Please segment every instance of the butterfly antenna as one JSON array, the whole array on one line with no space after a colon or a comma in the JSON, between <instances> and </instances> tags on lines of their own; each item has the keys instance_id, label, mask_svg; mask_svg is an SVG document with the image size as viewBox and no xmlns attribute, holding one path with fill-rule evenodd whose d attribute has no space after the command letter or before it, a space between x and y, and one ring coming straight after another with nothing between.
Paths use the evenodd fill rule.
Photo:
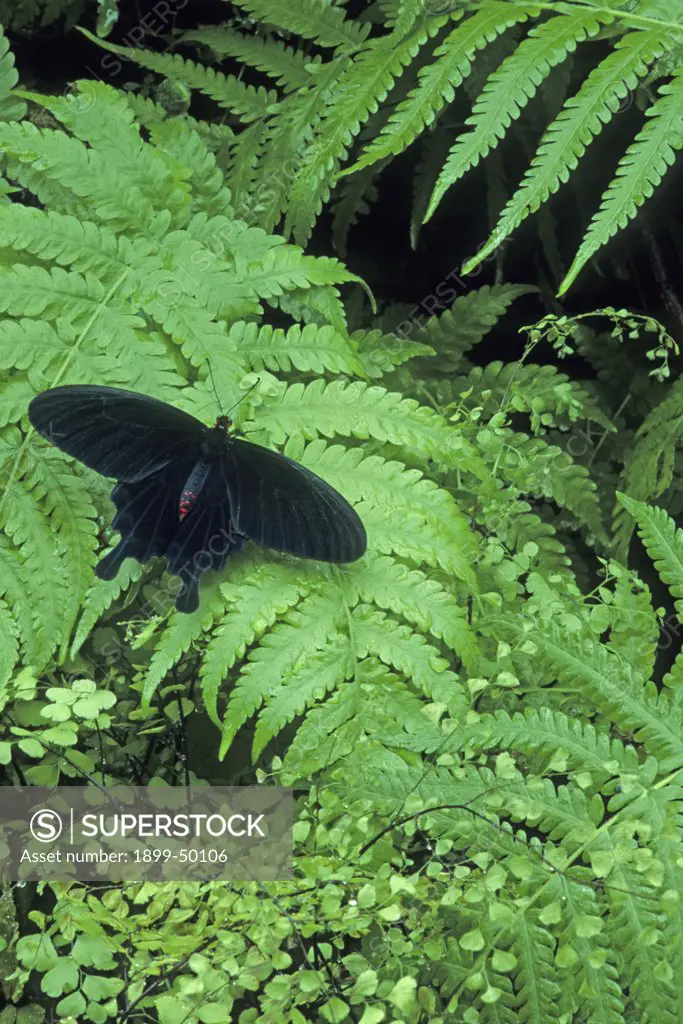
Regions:
<instances>
[{"instance_id":1,"label":"butterfly antenna","mask_svg":"<svg viewBox=\"0 0 683 1024\"><path fill-rule=\"evenodd\" d=\"M211 365L209 360L207 358L207 366L212 386L216 400L219 411L223 415L222 408L218 392L216 387Z\"/></svg>"},{"instance_id":2,"label":"butterfly antenna","mask_svg":"<svg viewBox=\"0 0 683 1024\"><path fill-rule=\"evenodd\" d=\"M260 382L260 376L255 382L240 398L228 411L227 415L229 417L231 412L243 401L247 398L250 393L255 389Z\"/></svg>"}]
</instances>

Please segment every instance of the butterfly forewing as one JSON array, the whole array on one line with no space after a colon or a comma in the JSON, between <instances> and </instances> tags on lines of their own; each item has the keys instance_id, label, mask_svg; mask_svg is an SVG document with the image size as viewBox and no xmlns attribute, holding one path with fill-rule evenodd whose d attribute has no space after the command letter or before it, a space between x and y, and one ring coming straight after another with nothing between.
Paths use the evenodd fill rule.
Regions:
<instances>
[{"instance_id":1,"label":"butterfly forewing","mask_svg":"<svg viewBox=\"0 0 683 1024\"><path fill-rule=\"evenodd\" d=\"M356 560L365 553L367 540L364 527L356 512L340 494L324 481L301 465L284 456L246 441L235 439L230 444L226 457L226 478L234 523L238 531L264 546L295 555L337 563Z\"/></svg>"},{"instance_id":2,"label":"butterfly forewing","mask_svg":"<svg viewBox=\"0 0 683 1024\"><path fill-rule=\"evenodd\" d=\"M208 428L188 414L153 398L120 389L96 386L63 386L40 394L31 401L28 412L30 421L37 431L64 451L103 475L129 482L141 480L177 459L190 456L197 451Z\"/></svg>"}]
</instances>

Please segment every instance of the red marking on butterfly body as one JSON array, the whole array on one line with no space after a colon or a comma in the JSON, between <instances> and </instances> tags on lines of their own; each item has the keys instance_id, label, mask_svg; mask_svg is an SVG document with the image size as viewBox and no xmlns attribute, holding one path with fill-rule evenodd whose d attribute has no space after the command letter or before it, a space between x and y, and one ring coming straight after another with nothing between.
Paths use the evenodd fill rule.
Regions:
<instances>
[{"instance_id":1,"label":"red marking on butterfly body","mask_svg":"<svg viewBox=\"0 0 683 1024\"><path fill-rule=\"evenodd\" d=\"M180 497L179 508L179 513L180 521L182 522L191 509L197 494L186 489Z\"/></svg>"}]
</instances>

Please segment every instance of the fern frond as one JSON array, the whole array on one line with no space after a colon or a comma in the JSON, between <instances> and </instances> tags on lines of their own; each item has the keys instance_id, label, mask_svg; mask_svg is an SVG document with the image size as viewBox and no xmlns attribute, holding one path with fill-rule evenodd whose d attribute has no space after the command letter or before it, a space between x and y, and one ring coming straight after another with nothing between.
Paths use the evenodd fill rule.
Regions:
<instances>
[{"instance_id":1,"label":"fern frond","mask_svg":"<svg viewBox=\"0 0 683 1024\"><path fill-rule=\"evenodd\" d=\"M4 689L5 685L12 675L13 670L19 658L18 630L14 619L10 612L8 605L0 597L0 634L3 638L0 647L0 694ZM2 558L0 553L0 563Z\"/></svg>"},{"instance_id":2,"label":"fern frond","mask_svg":"<svg viewBox=\"0 0 683 1024\"><path fill-rule=\"evenodd\" d=\"M76 625L70 651L71 659L76 656L96 625L132 583L136 583L141 579L144 567L132 559L126 559L114 580L106 581L96 577L92 579L83 599L82 613Z\"/></svg>"},{"instance_id":3,"label":"fern frond","mask_svg":"<svg viewBox=\"0 0 683 1024\"><path fill-rule=\"evenodd\" d=\"M221 588L222 580L220 574L211 574L210 578L202 586L200 606L194 612L187 614L172 612L170 622L160 637L145 675L141 695L142 706L149 704L157 688L170 671L222 614L226 603ZM161 592L159 603L164 614L171 606L176 592ZM152 604L152 615L155 610Z\"/></svg>"},{"instance_id":4,"label":"fern frond","mask_svg":"<svg viewBox=\"0 0 683 1024\"><path fill-rule=\"evenodd\" d=\"M277 102L278 96L275 91L247 85L234 76L227 76L210 67L206 67L176 54L157 53L139 48L118 46L94 35L81 27L81 32L98 46L174 81L180 80L190 87L210 97L222 108L229 111L245 123L249 123L265 116L271 106Z\"/></svg>"},{"instance_id":5,"label":"fern frond","mask_svg":"<svg viewBox=\"0 0 683 1024\"><path fill-rule=\"evenodd\" d=\"M476 558L477 544L468 522L449 492L426 479L416 470L408 470L398 461L387 461L378 456L365 456L361 448L344 449L337 445L326 446L322 440L312 441L305 449L289 440L284 453L301 462L332 485L339 489L354 503L361 502L359 509L369 534L371 548L384 553L394 553L421 565L427 564L465 581L470 588L476 587L472 564Z\"/></svg>"},{"instance_id":6,"label":"fern frond","mask_svg":"<svg viewBox=\"0 0 683 1024\"><path fill-rule=\"evenodd\" d=\"M203 699L209 717L220 727L217 706L219 691L229 671L239 658L243 658L248 647L263 636L266 631L308 593L309 586L290 565L262 565L241 584L232 578L224 587L223 592L226 602L224 615L207 646L201 669L201 683Z\"/></svg>"},{"instance_id":7,"label":"fern frond","mask_svg":"<svg viewBox=\"0 0 683 1024\"><path fill-rule=\"evenodd\" d=\"M129 229L152 238L167 227L169 216L160 214L143 194L139 181L129 180L123 188L120 174L98 150L86 147L80 140L68 136L62 131L37 127L28 121L17 123L0 123L0 148L7 175L35 194L44 205L63 213L77 216L82 213L84 219L100 219L113 229Z\"/></svg>"},{"instance_id":8,"label":"fern frond","mask_svg":"<svg viewBox=\"0 0 683 1024\"><path fill-rule=\"evenodd\" d=\"M460 717L468 704L462 684L435 647L428 643L425 637L415 633L408 626L397 623L386 614L365 604L359 604L352 611L352 637L353 647L357 658L374 657L401 673L421 692L435 701L443 701L453 717Z\"/></svg>"},{"instance_id":9,"label":"fern frond","mask_svg":"<svg viewBox=\"0 0 683 1024\"><path fill-rule=\"evenodd\" d=\"M535 212L569 177L590 144L612 117L629 91L635 90L639 80L647 74L650 64L671 47L673 41L668 27L658 26L654 28L628 33L615 44L615 49L589 75L575 96L569 99L556 119L549 127L540 142L535 156L520 186L506 205L490 238L473 259L466 261L462 273L470 273L474 267L497 249L517 228L529 214ZM431 201L428 218L436 205Z\"/></svg>"},{"instance_id":10,"label":"fern frond","mask_svg":"<svg viewBox=\"0 0 683 1024\"><path fill-rule=\"evenodd\" d=\"M560 680L576 689L591 705L602 707L614 722L640 742L659 760L662 772L683 766L683 712L661 696L649 695L631 679L630 666L612 655L597 641L584 641L560 635L556 629L542 633L534 631L530 636L545 661Z\"/></svg>"},{"instance_id":11,"label":"fern frond","mask_svg":"<svg viewBox=\"0 0 683 1024\"><path fill-rule=\"evenodd\" d=\"M235 0L237 6L249 12L252 16L268 24L275 25L284 30L315 41L316 45L344 50L354 50L363 43L370 30L370 25L357 22L347 17L343 9L323 0L299 0L295 5L284 0Z\"/></svg>"},{"instance_id":12,"label":"fern frond","mask_svg":"<svg viewBox=\"0 0 683 1024\"><path fill-rule=\"evenodd\" d=\"M348 637L340 634L328 637L325 648L303 656L284 685L272 695L258 717L252 747L252 759L258 758L268 743L288 724L296 717L304 713L307 708L352 677L354 669L354 660Z\"/></svg>"},{"instance_id":13,"label":"fern frond","mask_svg":"<svg viewBox=\"0 0 683 1024\"><path fill-rule=\"evenodd\" d=\"M223 26L206 26L196 30L183 33L182 42L195 42L209 47L222 57L229 56L268 75L285 91L301 89L314 83L313 74L320 62L320 58L285 46L280 40L258 35L248 36Z\"/></svg>"},{"instance_id":14,"label":"fern frond","mask_svg":"<svg viewBox=\"0 0 683 1024\"><path fill-rule=\"evenodd\" d=\"M306 386L297 383L286 389L271 403L259 411L259 422L253 426L264 430L275 444L283 443L288 434L298 433L307 439L344 435L367 439L371 437L406 448L421 459L431 459L446 468L459 468L487 478L488 474L479 458L464 438L447 426L437 413L411 399L405 399L378 386L369 386L361 382L345 383L338 381L327 384L319 379Z\"/></svg>"},{"instance_id":15,"label":"fern frond","mask_svg":"<svg viewBox=\"0 0 683 1024\"><path fill-rule=\"evenodd\" d=\"M271 232L280 221L286 207L287 196L300 171L304 152L329 104L334 100L348 62L346 58L340 57L323 65L316 76L314 87L300 90L284 98L264 127L267 140L260 149L250 193L243 205L249 212L248 219ZM254 149L250 142L249 149Z\"/></svg>"},{"instance_id":16,"label":"fern frond","mask_svg":"<svg viewBox=\"0 0 683 1024\"><path fill-rule=\"evenodd\" d=\"M319 328L311 324L302 328L296 325L286 331L266 325L260 326L254 323L238 322L231 327L228 337L230 342L248 367L256 371L265 368L273 372L281 371L288 372L294 367L299 371L321 374L327 370L333 373L343 373L356 376L363 374L364 370L347 339L330 326Z\"/></svg>"},{"instance_id":17,"label":"fern frond","mask_svg":"<svg viewBox=\"0 0 683 1024\"><path fill-rule=\"evenodd\" d=\"M679 621L683 622L683 533L663 508L648 506L617 491L617 498L635 520L638 527L638 532L658 572L659 576L675 599L675 606Z\"/></svg>"},{"instance_id":18,"label":"fern frond","mask_svg":"<svg viewBox=\"0 0 683 1024\"><path fill-rule=\"evenodd\" d=\"M606 731L599 731L590 723L584 723L549 707L529 708L523 713L510 714L503 710L481 715L478 722L469 723L463 734L464 740L484 749L497 748L522 752L530 757L555 757L560 750L567 759L569 769L590 771L598 778L604 779L621 772L628 774L638 767L638 756L634 747L625 744L619 739L612 739Z\"/></svg>"},{"instance_id":19,"label":"fern frond","mask_svg":"<svg viewBox=\"0 0 683 1024\"><path fill-rule=\"evenodd\" d=\"M635 574L623 572L617 579L612 603L610 608L611 618L609 645L619 656L630 663L645 684L652 676L658 648L660 644L660 625L653 608L649 588L639 580Z\"/></svg>"},{"instance_id":20,"label":"fern frond","mask_svg":"<svg viewBox=\"0 0 683 1024\"><path fill-rule=\"evenodd\" d=\"M251 221L257 212L255 207L252 214L249 209L250 205L249 198L255 182L257 164L263 152L267 133L267 125L261 121L256 121L238 135L230 150L230 160L226 176L238 215Z\"/></svg>"},{"instance_id":21,"label":"fern frond","mask_svg":"<svg viewBox=\"0 0 683 1024\"><path fill-rule=\"evenodd\" d=\"M548 445L542 438L500 430L495 437L479 435L479 441L485 445L485 456L503 478L512 482L523 493L550 498L574 514L578 520L586 525L597 538L606 539L601 509L596 486L585 467L575 462L569 453L554 445Z\"/></svg>"},{"instance_id":22,"label":"fern frond","mask_svg":"<svg viewBox=\"0 0 683 1024\"><path fill-rule=\"evenodd\" d=\"M604 194L600 208L591 222L570 268L560 286L558 294L563 294L577 277L581 269L597 250L635 217L639 209L652 194L676 159L676 152L683 147L683 133L681 126L683 115L683 67L674 72L672 79L659 87L659 97L646 111L647 122L629 147L618 165L614 179Z\"/></svg>"},{"instance_id":23,"label":"fern frond","mask_svg":"<svg viewBox=\"0 0 683 1024\"><path fill-rule=\"evenodd\" d=\"M14 57L9 48L9 44L2 26L0 24L0 120L13 121L19 121L26 114L26 104L18 98L11 94L18 81L18 74L15 68Z\"/></svg>"},{"instance_id":24,"label":"fern frond","mask_svg":"<svg viewBox=\"0 0 683 1024\"><path fill-rule=\"evenodd\" d=\"M292 233L300 245L308 239L323 203L328 197L341 160L345 155L363 124L385 98L401 71L448 19L435 16L399 43L391 36L369 41L340 78L335 95L320 126L318 133L308 146L290 191L285 224L286 234Z\"/></svg>"},{"instance_id":25,"label":"fern frond","mask_svg":"<svg viewBox=\"0 0 683 1024\"><path fill-rule=\"evenodd\" d=\"M640 1020L649 1023L676 1024L679 1018L675 987L663 976L660 965L667 963L668 955L662 939L661 927L663 923L659 907L660 888L647 883L647 878L632 865L622 863L623 854L617 843L612 840L610 847L615 866L610 875L610 881L620 894L612 900L610 927L612 946L622 953L624 982L629 994L629 1000Z\"/></svg>"},{"instance_id":26,"label":"fern frond","mask_svg":"<svg viewBox=\"0 0 683 1024\"><path fill-rule=\"evenodd\" d=\"M486 82L475 103L472 115L465 121L471 128L460 137L450 151L433 191L425 220L431 217L446 191L484 158L501 140L555 66L563 62L579 43L599 32L602 25L610 23L613 15L591 8L580 8L567 14L554 17L538 26L533 26L513 54L507 57Z\"/></svg>"},{"instance_id":27,"label":"fern frond","mask_svg":"<svg viewBox=\"0 0 683 1024\"><path fill-rule=\"evenodd\" d=\"M422 632L428 632L445 642L461 659L470 672L476 673L480 652L473 632L467 621L466 609L460 601L443 587L439 581L420 571L409 569L400 563L386 556L373 556L368 554L350 579L349 586L367 605L374 604L383 610L389 610L411 622Z\"/></svg>"},{"instance_id":28,"label":"fern frond","mask_svg":"<svg viewBox=\"0 0 683 1024\"><path fill-rule=\"evenodd\" d=\"M35 475L29 471L24 479L16 479L7 490L9 473L3 471L4 493L0 503L0 528L14 550L5 553L0 593L12 608L17 598L17 610L26 609L34 623L29 630L19 621L22 640L31 651L31 663L39 672L47 662L55 646L64 641L64 564L48 521L40 507L40 491L36 489ZM13 592L15 580L19 585L19 593ZM45 572L46 565L51 567L50 573Z\"/></svg>"},{"instance_id":29,"label":"fern frond","mask_svg":"<svg viewBox=\"0 0 683 1024\"><path fill-rule=\"evenodd\" d=\"M523 22L537 11L533 5L517 4L513 10L507 3L490 0L479 10L464 19L437 47L430 62L419 73L419 83L411 95L401 102L378 137L367 148L356 163L341 174L350 174L389 156L397 155L410 145L423 130L431 125L445 106L453 101L456 89L472 71L472 60L476 54L513 25ZM506 100L510 99L508 82L505 94ZM534 67L537 75L540 61Z\"/></svg>"},{"instance_id":30,"label":"fern frond","mask_svg":"<svg viewBox=\"0 0 683 1024\"><path fill-rule=\"evenodd\" d=\"M538 922L536 913L533 909L530 913L521 912L515 915L514 924L514 940L513 949L518 958L518 969L515 974L515 986L517 993L517 1004L520 1020L550 1021L554 1016L561 990L553 969L556 944L552 933Z\"/></svg>"},{"instance_id":31,"label":"fern frond","mask_svg":"<svg viewBox=\"0 0 683 1024\"><path fill-rule=\"evenodd\" d=\"M497 285L485 285L456 298L451 307L438 316L429 317L420 332L420 340L432 346L439 355L438 365L443 366L446 359L449 372L459 367L464 354L481 341L502 316L515 299L535 290L532 286L501 284ZM437 287L437 297L449 301L454 296L446 294L442 295ZM446 293L456 291L449 287Z\"/></svg>"},{"instance_id":32,"label":"fern frond","mask_svg":"<svg viewBox=\"0 0 683 1024\"><path fill-rule=\"evenodd\" d=\"M336 642L339 634L346 626L346 612L338 586L332 584L306 596L262 637L260 645L252 651L228 697L223 724L223 732L219 758L223 758L238 731L273 695L277 695L287 684L298 666Z\"/></svg>"},{"instance_id":33,"label":"fern frond","mask_svg":"<svg viewBox=\"0 0 683 1024\"><path fill-rule=\"evenodd\" d=\"M496 360L483 367L476 367L469 372L468 377L454 380L454 390L465 390L468 384L475 388L467 404L480 406L484 417L490 417L501 411L509 413L529 413L533 432L537 432L541 427L546 430L554 426L568 427L582 418L598 423L607 431L615 432L616 428L605 414L597 401L578 383L559 371L555 366L526 363L504 363Z\"/></svg>"},{"instance_id":34,"label":"fern frond","mask_svg":"<svg viewBox=\"0 0 683 1024\"><path fill-rule=\"evenodd\" d=\"M63 645L67 643L92 576L98 537L94 508L90 500L85 477L74 473L66 464L62 454L52 449L41 453L41 458L35 461L33 473L35 481L35 494L43 499L42 503L59 545L63 582L61 608Z\"/></svg>"}]
</instances>

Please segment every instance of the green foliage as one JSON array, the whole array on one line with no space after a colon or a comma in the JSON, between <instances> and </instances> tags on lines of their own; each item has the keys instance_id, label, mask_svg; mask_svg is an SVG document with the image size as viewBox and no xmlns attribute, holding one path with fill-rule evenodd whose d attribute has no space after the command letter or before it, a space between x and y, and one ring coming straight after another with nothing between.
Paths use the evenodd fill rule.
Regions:
<instances>
[{"instance_id":1,"label":"green foliage","mask_svg":"<svg viewBox=\"0 0 683 1024\"><path fill-rule=\"evenodd\" d=\"M645 580L624 565L634 524L668 596L667 641L683 627L683 534L667 511L644 502L677 492L680 384L668 379L677 344L655 320L608 307L590 314L612 330L596 336L584 316L548 316L529 328L521 360L484 362L476 348L533 287L501 282L472 289L418 322L402 307L350 322L369 290L340 260L309 254L272 230L279 222L305 240L352 146L366 144L334 212L340 240L372 194L374 172L437 123L478 60L502 35L510 54L485 76L467 130L436 170L430 152L420 173L437 194L484 158L576 48L600 36L614 47L553 121L536 157L539 176L525 180L502 216L508 232L560 185L624 93L671 44L672 28L660 10L616 12L569 3L558 11L491 2L430 15L416 4L379 3L363 21L321 0L241 0L247 13L278 29L203 28L185 37L266 73L282 94L179 57L105 46L209 97L235 118L226 129L97 82L78 83L65 98L20 91L4 37L0 49L0 315L0 771L5 784L182 784L254 780L296 793L294 877L279 882L135 883L97 887L45 881L20 930L13 910L0 917L0 979L7 1002L0 1023L54 1020L178 1024L406 1021L412 1024L676 1021L683 1019L681 772L683 768L682 656L661 676L662 618ZM368 529L368 553L355 564L335 568L249 548L203 584L199 609L179 616L160 564L126 563L113 582L93 578L94 561L112 544L110 485L35 437L25 413L32 395L57 383L106 383L148 392L209 421L216 413L208 367L225 409L238 402L238 429L310 467L354 503ZM664 84L585 241L585 259L632 214L673 152L676 85ZM597 372L590 382L533 361L548 340L559 357L579 351ZM634 369L641 334L650 333L652 375ZM642 415L635 439L624 428L625 391ZM54 125L25 118L26 106L48 110ZM617 493L616 561L607 524ZM322 48L324 57L297 49L296 35ZM194 735L191 764L182 743Z\"/></svg>"},{"instance_id":2,"label":"green foliage","mask_svg":"<svg viewBox=\"0 0 683 1024\"><path fill-rule=\"evenodd\" d=\"M540 231L548 241L547 201L565 184L616 113L628 106L634 93L646 111L646 121L619 160L569 269L561 272L560 294L568 288L593 255L632 220L675 160L681 145L680 116L683 91L679 60L683 32L675 11L643 0L612 9L570 1L555 8L494 0L433 8L416 4L377 4L372 7L374 25L347 16L342 7L304 0L292 4L239 0L249 15L285 34L286 43L271 35L249 36L229 24L186 33L185 43L208 47L218 60L228 57L274 80L282 92L249 85L192 59L99 42L108 49L205 94L250 127L239 131L234 148L234 178L229 181L249 222L271 231L283 221L285 234L303 245L340 178L355 175L339 192L338 250L343 254L347 230L368 207L374 174L420 139L426 140L428 155L416 178L420 192L410 230L414 243L420 223L433 217L448 192L485 159L495 160L498 147L513 133L528 107L537 118L536 94L552 92L575 54L598 53L575 92L546 107L544 130L523 180L495 211L497 222L487 241L462 267L467 274L503 245L529 215L541 210ZM454 103L471 95L473 104L457 137L440 132ZM485 63L500 39L506 44L502 56ZM307 55L310 40L324 51L324 57Z\"/></svg>"}]
</instances>

